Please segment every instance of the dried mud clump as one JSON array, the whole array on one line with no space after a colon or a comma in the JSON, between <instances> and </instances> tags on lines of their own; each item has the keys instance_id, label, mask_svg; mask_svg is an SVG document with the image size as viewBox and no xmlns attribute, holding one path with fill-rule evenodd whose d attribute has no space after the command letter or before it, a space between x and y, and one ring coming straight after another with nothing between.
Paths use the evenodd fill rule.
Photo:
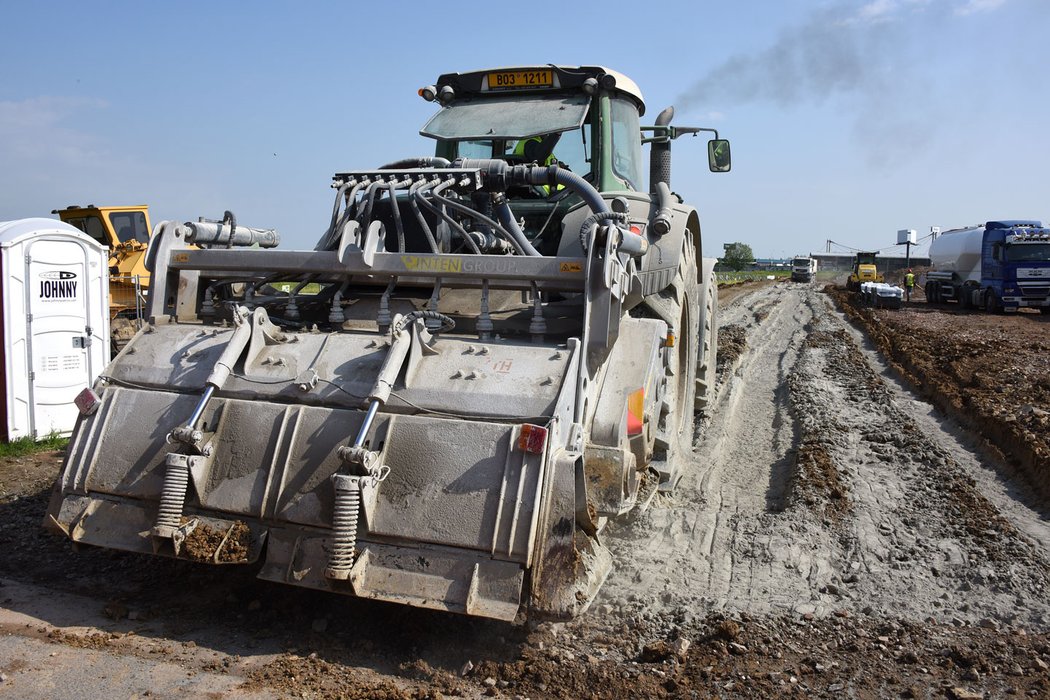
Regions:
<instances>
[{"instance_id":1,"label":"dried mud clump","mask_svg":"<svg viewBox=\"0 0 1050 700\"><path fill-rule=\"evenodd\" d=\"M250 544L250 531L245 523L237 521L229 529L221 530L200 522L186 538L182 548L187 558L198 562L242 563L247 561Z\"/></svg>"},{"instance_id":2,"label":"dried mud clump","mask_svg":"<svg viewBox=\"0 0 1050 700\"><path fill-rule=\"evenodd\" d=\"M831 455L824 444L815 441L804 443L797 448L795 494L809 507L821 507L824 515L834 521L841 519L850 509L848 490L842 479Z\"/></svg>"},{"instance_id":3,"label":"dried mud clump","mask_svg":"<svg viewBox=\"0 0 1050 700\"><path fill-rule=\"evenodd\" d=\"M732 367L747 347L746 338L746 330L741 326L733 324L720 327L718 331L718 346L717 365L718 371L722 372L725 368Z\"/></svg>"}]
</instances>

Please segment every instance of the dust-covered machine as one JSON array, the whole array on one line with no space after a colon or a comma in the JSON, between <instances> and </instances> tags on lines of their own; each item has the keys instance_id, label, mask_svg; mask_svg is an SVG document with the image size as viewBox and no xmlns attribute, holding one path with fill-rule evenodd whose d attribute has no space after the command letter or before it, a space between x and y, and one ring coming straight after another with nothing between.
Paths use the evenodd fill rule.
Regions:
<instances>
[{"instance_id":1,"label":"dust-covered machine","mask_svg":"<svg viewBox=\"0 0 1050 700\"><path fill-rule=\"evenodd\" d=\"M77 542L222 564L256 562L263 579L342 593L507 620L572 617L586 608L609 570L610 557L600 537L607 519L630 511L651 489L673 487L692 448L695 410L711 397L716 347L714 260L702 258L699 217L670 190L670 142L702 129L673 127L668 109L649 127L639 126L645 104L634 82L605 68L540 66L443 75L419 94L441 107L420 133L437 141L436 155L335 175L331 223L314 250L280 251L274 232L238 227L235 222L157 225L147 257L152 276L146 325L109 365L83 407L50 508L48 523ZM729 171L729 144L715 135L707 144L711 171ZM651 143L650 183L643 183L642 142Z\"/></svg>"}]
</instances>

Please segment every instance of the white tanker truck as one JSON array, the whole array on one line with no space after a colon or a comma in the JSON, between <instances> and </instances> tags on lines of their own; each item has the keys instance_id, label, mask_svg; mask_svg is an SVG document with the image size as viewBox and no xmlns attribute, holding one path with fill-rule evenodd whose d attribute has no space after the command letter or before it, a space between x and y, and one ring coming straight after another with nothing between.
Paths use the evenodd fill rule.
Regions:
<instances>
[{"instance_id":1,"label":"white tanker truck","mask_svg":"<svg viewBox=\"0 0 1050 700\"><path fill-rule=\"evenodd\" d=\"M933 269L928 273L924 289L928 303L937 304L956 301L964 308L984 308L987 312L1012 311L1026 307L1039 308L1042 314L1050 314L1050 230L1036 220L1007 220L947 231L932 242L930 256Z\"/></svg>"}]
</instances>

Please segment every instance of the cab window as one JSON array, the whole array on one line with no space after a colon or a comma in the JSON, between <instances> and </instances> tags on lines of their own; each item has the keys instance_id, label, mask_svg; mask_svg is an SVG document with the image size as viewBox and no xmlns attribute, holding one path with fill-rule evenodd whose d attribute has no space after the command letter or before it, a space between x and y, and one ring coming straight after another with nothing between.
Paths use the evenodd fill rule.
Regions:
<instances>
[{"instance_id":1,"label":"cab window","mask_svg":"<svg viewBox=\"0 0 1050 700\"><path fill-rule=\"evenodd\" d=\"M628 184L630 188L636 191L642 191L641 132L637 107L625 98L612 98L611 103L612 133L612 165L614 173Z\"/></svg>"},{"instance_id":2,"label":"cab window","mask_svg":"<svg viewBox=\"0 0 1050 700\"><path fill-rule=\"evenodd\" d=\"M140 211L130 211L128 212L111 212L109 216L110 222L117 236L120 243L135 241L142 243L149 243L149 232L144 213Z\"/></svg>"},{"instance_id":3,"label":"cab window","mask_svg":"<svg viewBox=\"0 0 1050 700\"><path fill-rule=\"evenodd\" d=\"M105 228L100 218L96 216L85 216L66 219L67 223L77 228L104 246L108 248L110 244Z\"/></svg>"}]
</instances>

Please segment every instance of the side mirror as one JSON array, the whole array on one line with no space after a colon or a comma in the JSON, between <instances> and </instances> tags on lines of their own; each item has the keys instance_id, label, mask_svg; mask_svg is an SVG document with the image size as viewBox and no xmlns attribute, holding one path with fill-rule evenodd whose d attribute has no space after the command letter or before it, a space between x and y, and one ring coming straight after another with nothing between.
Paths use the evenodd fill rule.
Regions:
<instances>
[{"instance_id":1,"label":"side mirror","mask_svg":"<svg viewBox=\"0 0 1050 700\"><path fill-rule=\"evenodd\" d=\"M713 139L708 142L709 167L712 172L729 172L731 169L731 161L730 144L728 140L722 139Z\"/></svg>"}]
</instances>

